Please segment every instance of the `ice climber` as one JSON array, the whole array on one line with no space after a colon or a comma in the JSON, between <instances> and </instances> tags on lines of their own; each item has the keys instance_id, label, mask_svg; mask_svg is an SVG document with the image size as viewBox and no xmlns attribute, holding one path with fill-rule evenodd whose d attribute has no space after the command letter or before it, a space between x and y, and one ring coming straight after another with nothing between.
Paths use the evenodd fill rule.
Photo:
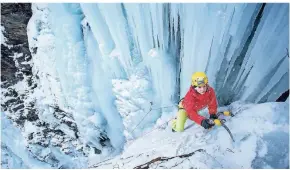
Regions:
<instances>
[{"instance_id":1,"label":"ice climber","mask_svg":"<svg viewBox=\"0 0 290 170\"><path fill-rule=\"evenodd\" d=\"M180 132L184 130L184 126L187 119L188 117L191 121L192 120L206 129L209 129L214 126L216 121L211 121L214 120L218 120L218 118L216 114L217 112L217 101L214 89L208 85L208 79L205 73L203 72L195 72L192 76L192 81L189 90L183 99L181 99L180 103L179 101L177 118L173 120L172 125L172 131L175 132L175 131ZM208 107L210 118L208 119L198 114L198 110L199 111L205 108L206 107Z\"/></svg>"}]
</instances>

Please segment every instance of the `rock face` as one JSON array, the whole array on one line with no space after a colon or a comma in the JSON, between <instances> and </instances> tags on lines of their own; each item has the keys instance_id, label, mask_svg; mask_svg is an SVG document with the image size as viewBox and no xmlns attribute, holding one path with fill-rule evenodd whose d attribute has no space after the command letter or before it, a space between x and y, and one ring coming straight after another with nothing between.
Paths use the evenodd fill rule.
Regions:
<instances>
[{"instance_id":1,"label":"rock face","mask_svg":"<svg viewBox=\"0 0 290 170\"><path fill-rule=\"evenodd\" d=\"M32 15L31 4L27 4L17 3L13 4L7 3L3 3L1 6L1 26L3 26L5 30L3 33L4 37L6 37L6 42L5 42L8 46L1 44L1 82L7 81L11 85L15 84L23 79L23 74L27 75L32 75L31 69L31 65L22 62L28 62L31 60L31 56L28 45L26 28L29 20ZM13 60L14 53L18 53L23 55ZM15 74L18 70L22 73ZM16 68L18 64L18 69Z\"/></svg>"},{"instance_id":2,"label":"rock face","mask_svg":"<svg viewBox=\"0 0 290 170\"><path fill-rule=\"evenodd\" d=\"M32 120L36 120L37 116L33 107L33 102L26 104L25 103L26 94L19 94L12 85L22 82L28 87L23 87L28 91L26 92L33 90L37 85L33 83L32 68L30 63L31 59L31 55L28 44L26 27L29 20L32 15L31 4L21 4L13 3L15 4L6 3L1 5L1 25L2 29L4 28L3 34L5 38L5 41L1 43L1 80L2 96L7 98L8 97L11 99L7 100L1 100L2 111L7 111L14 114L11 116L20 127L23 126L25 119ZM25 117L24 115L24 110L27 109L28 113Z\"/></svg>"}]
</instances>

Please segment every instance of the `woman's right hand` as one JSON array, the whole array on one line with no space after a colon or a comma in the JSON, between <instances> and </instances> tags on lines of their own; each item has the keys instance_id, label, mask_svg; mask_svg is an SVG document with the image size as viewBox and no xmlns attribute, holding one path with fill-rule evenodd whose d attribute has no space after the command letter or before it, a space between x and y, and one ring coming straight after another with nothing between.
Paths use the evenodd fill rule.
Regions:
<instances>
[{"instance_id":1,"label":"woman's right hand","mask_svg":"<svg viewBox=\"0 0 290 170\"><path fill-rule=\"evenodd\" d=\"M204 119L203 121L202 119L201 126L204 127L205 129L209 129L212 128L215 124L212 120L208 119Z\"/></svg>"}]
</instances>

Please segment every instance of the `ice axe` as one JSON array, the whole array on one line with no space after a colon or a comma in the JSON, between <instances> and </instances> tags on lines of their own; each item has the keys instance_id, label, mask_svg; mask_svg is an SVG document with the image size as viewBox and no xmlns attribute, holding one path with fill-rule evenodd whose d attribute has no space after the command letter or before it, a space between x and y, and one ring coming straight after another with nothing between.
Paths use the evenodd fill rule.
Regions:
<instances>
[{"instance_id":1,"label":"ice axe","mask_svg":"<svg viewBox=\"0 0 290 170\"><path fill-rule=\"evenodd\" d=\"M215 120L210 119L210 123L213 124L218 125L216 126L221 126L225 128L229 134L233 142L235 142L235 141L231 132L227 126L225 124L226 120L225 119L213 119ZM220 118L222 117L220 115L232 116L232 114L230 112L226 111L225 112L221 112L217 113L217 116Z\"/></svg>"},{"instance_id":2,"label":"ice axe","mask_svg":"<svg viewBox=\"0 0 290 170\"><path fill-rule=\"evenodd\" d=\"M226 129L230 136L234 143L235 141L231 132L227 126L225 125L223 120L221 121L219 122L221 122L221 126L222 126Z\"/></svg>"}]
</instances>

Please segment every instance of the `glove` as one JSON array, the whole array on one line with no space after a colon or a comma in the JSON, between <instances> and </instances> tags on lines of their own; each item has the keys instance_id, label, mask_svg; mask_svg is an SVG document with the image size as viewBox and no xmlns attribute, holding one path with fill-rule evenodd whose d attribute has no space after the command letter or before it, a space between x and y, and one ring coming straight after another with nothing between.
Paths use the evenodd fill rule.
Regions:
<instances>
[{"instance_id":1,"label":"glove","mask_svg":"<svg viewBox=\"0 0 290 170\"><path fill-rule=\"evenodd\" d=\"M209 129L215 125L214 123L210 123L212 122L208 119L204 119L203 121L202 119L201 126L205 128L205 129Z\"/></svg>"},{"instance_id":2,"label":"glove","mask_svg":"<svg viewBox=\"0 0 290 170\"><path fill-rule=\"evenodd\" d=\"M215 114L210 114L210 119L218 119L218 116Z\"/></svg>"},{"instance_id":3,"label":"glove","mask_svg":"<svg viewBox=\"0 0 290 170\"><path fill-rule=\"evenodd\" d=\"M214 124L218 126L221 126L222 124L220 120L218 119L214 119Z\"/></svg>"}]
</instances>

